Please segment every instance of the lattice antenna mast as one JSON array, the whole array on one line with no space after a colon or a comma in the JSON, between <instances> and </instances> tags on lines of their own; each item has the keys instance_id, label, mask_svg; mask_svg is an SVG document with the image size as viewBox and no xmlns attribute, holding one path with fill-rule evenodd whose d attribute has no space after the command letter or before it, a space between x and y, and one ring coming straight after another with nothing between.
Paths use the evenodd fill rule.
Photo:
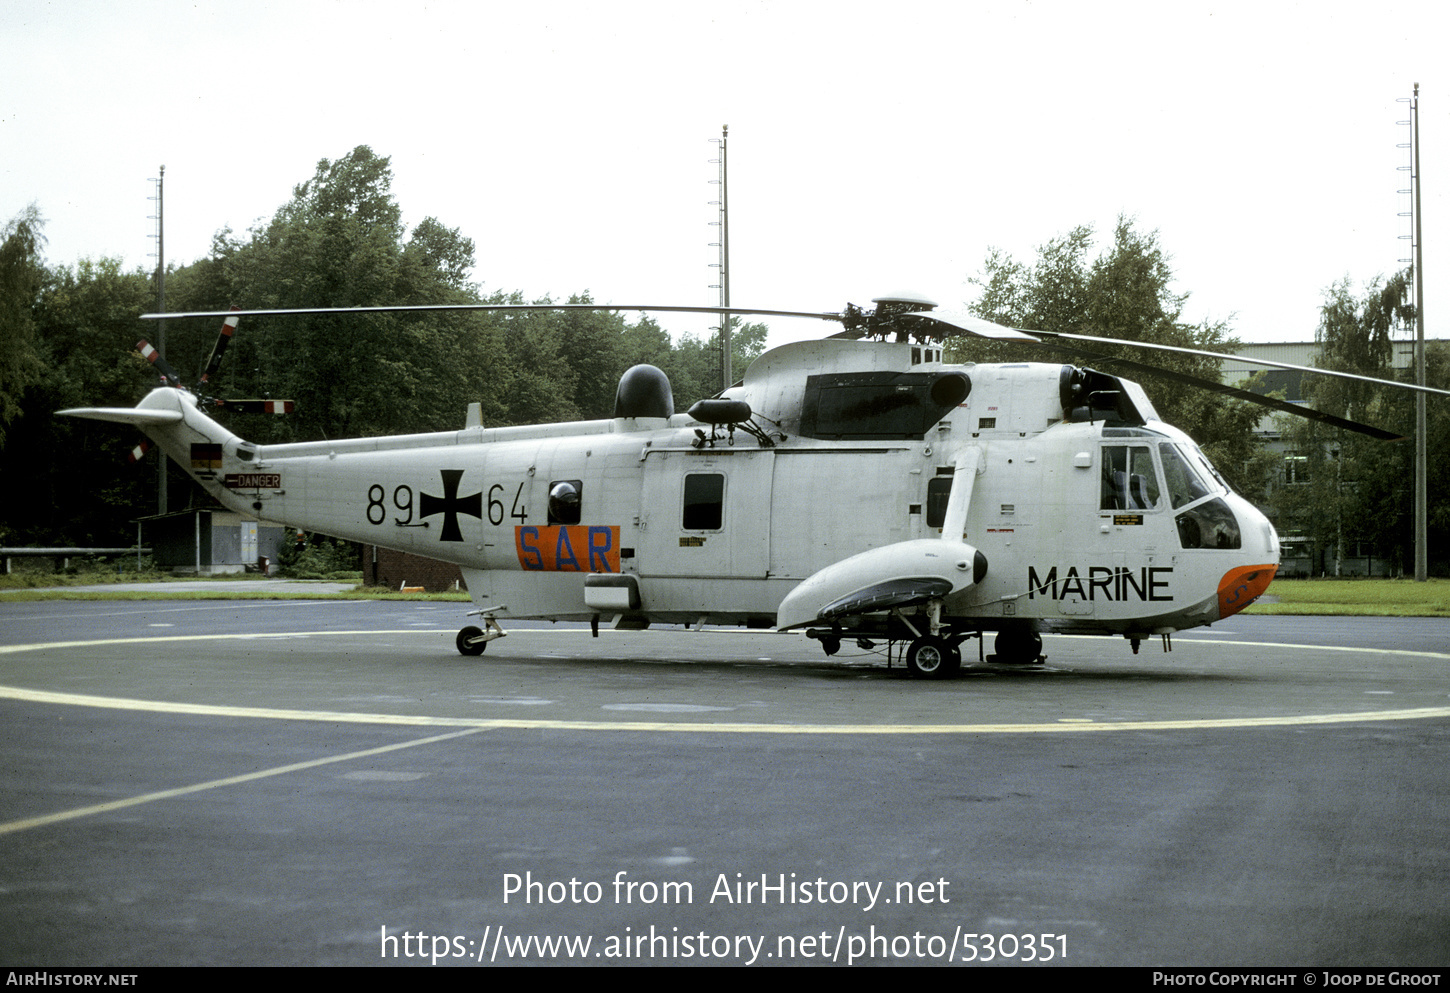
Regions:
<instances>
[{"instance_id":1,"label":"lattice antenna mast","mask_svg":"<svg viewBox=\"0 0 1450 993\"><path fill-rule=\"evenodd\" d=\"M720 347L721 389L727 389L733 385L731 332L731 320L728 310L729 300L727 153L728 124L722 127L722 138L711 140L719 143L719 158L710 161L719 165L719 178L710 182L720 185L720 199L709 203L713 206L718 206L718 219L709 223L719 228L719 241L710 243L711 247L719 247L719 261L711 266L719 269L719 282L709 287L719 289L719 304L722 309L718 330Z\"/></svg>"},{"instance_id":2,"label":"lattice antenna mast","mask_svg":"<svg viewBox=\"0 0 1450 993\"><path fill-rule=\"evenodd\" d=\"M165 280L166 272L164 254L164 174L165 168L164 164L159 167L159 176L151 181L155 184L155 195L148 198L156 204L156 213L148 218L155 220L155 231L151 236L156 242L156 250L153 255L157 260L156 274L157 296L157 313L165 313ZM167 477L168 473L168 459L164 453L159 457L158 484L158 514L165 514L168 510ZM164 355L166 348L165 321L160 319L157 323L157 345L160 352Z\"/></svg>"},{"instance_id":3,"label":"lattice antenna mast","mask_svg":"<svg viewBox=\"0 0 1450 993\"><path fill-rule=\"evenodd\" d=\"M1421 211L1421 181L1418 106L1418 83L1414 83L1412 98L1399 98L1397 102L1410 102L1411 118L1397 123L1411 128L1411 142L1399 145L1410 149L1410 165L1399 167L1401 171L1411 171L1411 187L1400 192L1411 196L1412 235L1404 236L1412 239L1412 257L1399 261L1411 264L1414 275L1414 312L1416 328L1414 359L1417 386L1426 386L1426 374ZM1426 582L1428 578L1428 552L1427 421L1425 392L1416 392L1415 462L1415 582Z\"/></svg>"}]
</instances>

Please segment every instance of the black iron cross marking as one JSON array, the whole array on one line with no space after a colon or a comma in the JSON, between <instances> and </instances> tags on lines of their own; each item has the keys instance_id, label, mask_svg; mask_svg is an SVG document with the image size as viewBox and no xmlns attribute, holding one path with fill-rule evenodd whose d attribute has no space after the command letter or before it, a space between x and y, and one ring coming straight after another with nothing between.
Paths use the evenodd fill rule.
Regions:
<instances>
[{"instance_id":1,"label":"black iron cross marking","mask_svg":"<svg viewBox=\"0 0 1450 993\"><path fill-rule=\"evenodd\" d=\"M457 516L461 513L482 520L482 492L459 498L458 493L461 478L465 470L453 469L442 469L441 473L444 495L439 497L424 493L420 493L420 516L425 518L441 513L446 515L439 541L449 541L462 542L463 538Z\"/></svg>"}]
</instances>

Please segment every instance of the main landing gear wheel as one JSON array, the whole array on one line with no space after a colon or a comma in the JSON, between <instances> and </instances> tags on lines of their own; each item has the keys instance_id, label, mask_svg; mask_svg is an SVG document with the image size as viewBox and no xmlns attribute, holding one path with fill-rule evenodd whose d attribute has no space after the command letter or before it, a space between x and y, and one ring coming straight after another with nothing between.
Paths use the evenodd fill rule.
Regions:
<instances>
[{"instance_id":1,"label":"main landing gear wheel","mask_svg":"<svg viewBox=\"0 0 1450 993\"><path fill-rule=\"evenodd\" d=\"M465 656L478 656L484 653L487 643L483 640L474 641L474 639L481 639L484 633L482 629L475 626L466 626L459 631L456 638L456 645L459 653Z\"/></svg>"},{"instance_id":2,"label":"main landing gear wheel","mask_svg":"<svg viewBox=\"0 0 1450 993\"><path fill-rule=\"evenodd\" d=\"M909 645L906 654L906 661L908 669L912 676L919 678L944 679L956 674L960 668L961 658L959 650L953 645L941 638L927 635L916 639Z\"/></svg>"},{"instance_id":3,"label":"main landing gear wheel","mask_svg":"<svg viewBox=\"0 0 1450 993\"><path fill-rule=\"evenodd\" d=\"M999 664L1014 665L1027 665L1036 664L1041 657L1042 643L1041 635L1034 631L1012 630L1002 630L996 636L994 644L996 654L992 660Z\"/></svg>"}]
</instances>

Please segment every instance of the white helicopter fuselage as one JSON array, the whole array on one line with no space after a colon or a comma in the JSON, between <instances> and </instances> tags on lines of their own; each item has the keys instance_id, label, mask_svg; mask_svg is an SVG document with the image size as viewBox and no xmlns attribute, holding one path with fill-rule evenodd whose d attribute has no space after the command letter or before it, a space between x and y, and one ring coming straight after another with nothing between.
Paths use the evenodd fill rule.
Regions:
<instances>
[{"instance_id":1,"label":"white helicopter fuselage","mask_svg":"<svg viewBox=\"0 0 1450 993\"><path fill-rule=\"evenodd\" d=\"M676 413L501 429L474 424L456 432L253 447L206 416L185 390L157 388L133 411L74 412L140 425L220 503L265 520L457 563L478 609L499 617L599 620L635 627L653 621L878 631L892 609L911 624L929 605L880 586L935 575L931 628L1117 633L1136 639L1211 623L1246 606L1266 588L1280 560L1278 539L1265 516L1226 486L1187 436L1160 421L1136 384L1114 381L1143 415L1133 423L1065 412L1059 388L1071 367L1046 364L950 365L931 346L831 339L782 346L761 357L725 399L746 402L767 430L752 435ZM898 597L876 612L871 596Z\"/></svg>"}]
</instances>

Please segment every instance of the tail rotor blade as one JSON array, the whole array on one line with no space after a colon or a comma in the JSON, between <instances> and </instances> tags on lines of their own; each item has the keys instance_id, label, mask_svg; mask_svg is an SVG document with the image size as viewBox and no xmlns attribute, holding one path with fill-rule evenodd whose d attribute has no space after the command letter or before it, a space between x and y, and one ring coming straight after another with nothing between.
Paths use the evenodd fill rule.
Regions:
<instances>
[{"instance_id":1,"label":"tail rotor blade","mask_svg":"<svg viewBox=\"0 0 1450 993\"><path fill-rule=\"evenodd\" d=\"M229 345L238 324L239 318L235 313L225 319L222 328L207 365L201 377L201 383L206 384L216 372ZM237 311L241 309L234 305L230 310Z\"/></svg>"},{"instance_id":2,"label":"tail rotor blade","mask_svg":"<svg viewBox=\"0 0 1450 993\"><path fill-rule=\"evenodd\" d=\"M229 410L242 413L254 413L287 414L293 412L295 403L291 400L238 399L218 401L220 405Z\"/></svg>"},{"instance_id":3,"label":"tail rotor blade","mask_svg":"<svg viewBox=\"0 0 1450 993\"><path fill-rule=\"evenodd\" d=\"M146 341L141 339L136 346L140 352L156 369L165 383L173 387L177 387L181 385L179 377L162 356L160 352Z\"/></svg>"}]
</instances>

